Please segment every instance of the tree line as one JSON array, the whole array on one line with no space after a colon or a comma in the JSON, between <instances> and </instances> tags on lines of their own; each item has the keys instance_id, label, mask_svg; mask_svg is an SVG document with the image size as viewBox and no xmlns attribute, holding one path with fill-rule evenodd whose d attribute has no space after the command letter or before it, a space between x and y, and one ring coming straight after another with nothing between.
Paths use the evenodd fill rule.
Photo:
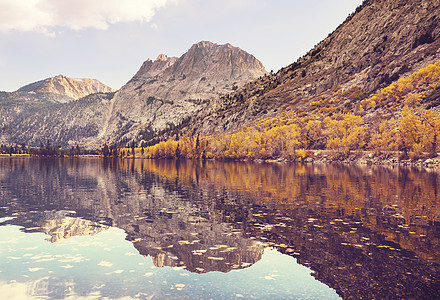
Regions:
<instances>
[{"instance_id":1,"label":"tree line","mask_svg":"<svg viewBox=\"0 0 440 300\"><path fill-rule=\"evenodd\" d=\"M28 146L24 143L19 144L15 143L7 145L4 144L0 145L0 154L6 154L10 156L15 155L25 155L39 157L73 157L87 155L100 155L100 150L89 150L82 148L77 144L76 145L65 148L57 145L53 145L49 139L45 143L41 142L39 146Z\"/></svg>"}]
</instances>

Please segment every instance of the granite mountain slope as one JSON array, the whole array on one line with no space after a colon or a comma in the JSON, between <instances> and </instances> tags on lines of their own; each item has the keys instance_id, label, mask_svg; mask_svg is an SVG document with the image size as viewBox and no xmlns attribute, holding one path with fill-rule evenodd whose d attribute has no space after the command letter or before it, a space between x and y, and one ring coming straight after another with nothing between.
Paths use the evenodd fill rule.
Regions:
<instances>
[{"instance_id":1,"label":"granite mountain slope","mask_svg":"<svg viewBox=\"0 0 440 300\"><path fill-rule=\"evenodd\" d=\"M249 83L234 93L219 98L201 111L193 119L188 129L203 134L210 134L221 131L235 130L255 120L277 115L280 111L293 110L299 112L312 113L323 107L332 109L329 113L341 111L351 111L363 99L400 78L404 78L430 64L440 60L440 1L367 0L337 28L337 29L300 59L273 75L269 74L253 82ZM338 91L346 96L334 100L334 94ZM318 106L310 105L322 100L322 105Z\"/></svg>"},{"instance_id":2,"label":"granite mountain slope","mask_svg":"<svg viewBox=\"0 0 440 300\"><path fill-rule=\"evenodd\" d=\"M255 57L240 49L229 44L219 45L205 41L193 45L181 58L171 57L161 54L155 61L147 60L133 78L116 93L112 101L108 117L99 135L102 140L109 141L128 140L135 139L145 130L154 132L178 126L186 121L213 100L222 95L227 94L241 87L246 83L267 74L265 68Z\"/></svg>"},{"instance_id":3,"label":"granite mountain slope","mask_svg":"<svg viewBox=\"0 0 440 300\"><path fill-rule=\"evenodd\" d=\"M37 146L49 140L52 144L65 147L72 146L77 144L87 148L96 148L95 139L100 129L106 118L107 113L110 106L110 101L115 93L96 93L83 98L65 103L47 103L36 105L28 106L16 113L12 110L8 110L5 115L10 116L7 121L2 123L2 143L8 143L12 142L20 144L23 143L33 146ZM4 108L0 106L2 111L1 115L3 115Z\"/></svg>"}]
</instances>

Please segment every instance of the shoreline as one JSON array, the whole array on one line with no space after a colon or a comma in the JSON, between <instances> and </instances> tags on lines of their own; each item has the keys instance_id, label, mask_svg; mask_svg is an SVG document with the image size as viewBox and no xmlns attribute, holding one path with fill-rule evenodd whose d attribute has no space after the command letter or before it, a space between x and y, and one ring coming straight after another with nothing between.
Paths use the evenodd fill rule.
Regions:
<instances>
[{"instance_id":1,"label":"shoreline","mask_svg":"<svg viewBox=\"0 0 440 300\"><path fill-rule=\"evenodd\" d=\"M348 155L332 150L308 150L309 152L307 156L301 159L290 159L285 158L267 159L205 159L208 160L247 162L268 163L299 163L310 164L317 163L330 164L335 163L351 165L372 165L417 167L434 168L440 168L440 156L432 158L427 154L417 159L401 159L398 157L402 154L399 152L384 153L379 155L375 155L370 151L354 151ZM0 154L0 158L43 158L47 159L58 158L65 158L69 159L76 158L104 158L103 156L95 155L66 156L64 157L37 156L26 154L13 154L12 156L8 154ZM118 159L152 159L138 156L136 157L118 157ZM114 159L111 157L107 157L107 159ZM156 158L159 160L167 158Z\"/></svg>"}]
</instances>

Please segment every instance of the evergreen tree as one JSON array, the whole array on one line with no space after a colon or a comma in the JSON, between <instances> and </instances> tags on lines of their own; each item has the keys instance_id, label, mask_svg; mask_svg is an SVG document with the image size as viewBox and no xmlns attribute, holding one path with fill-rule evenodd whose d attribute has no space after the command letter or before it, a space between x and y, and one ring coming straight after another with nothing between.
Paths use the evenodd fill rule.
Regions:
<instances>
[{"instance_id":1,"label":"evergreen tree","mask_svg":"<svg viewBox=\"0 0 440 300\"><path fill-rule=\"evenodd\" d=\"M179 159L181 155L180 146L178 142L177 147L175 153L176 158Z\"/></svg>"},{"instance_id":2,"label":"evergreen tree","mask_svg":"<svg viewBox=\"0 0 440 300\"><path fill-rule=\"evenodd\" d=\"M102 150L102 154L104 157L105 158L109 156L109 149L107 144L105 143Z\"/></svg>"}]
</instances>

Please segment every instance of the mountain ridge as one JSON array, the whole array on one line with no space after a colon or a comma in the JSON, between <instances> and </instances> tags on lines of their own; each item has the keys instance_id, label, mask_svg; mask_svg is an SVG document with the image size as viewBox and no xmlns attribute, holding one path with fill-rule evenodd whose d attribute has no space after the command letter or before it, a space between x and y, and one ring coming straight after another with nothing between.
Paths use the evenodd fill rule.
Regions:
<instances>
[{"instance_id":1,"label":"mountain ridge","mask_svg":"<svg viewBox=\"0 0 440 300\"><path fill-rule=\"evenodd\" d=\"M116 91L96 79L82 78L70 78L63 75L58 75L53 77L47 78L24 86L18 89L16 92L39 93L50 93L69 97L76 100L95 93L107 93Z\"/></svg>"},{"instance_id":2,"label":"mountain ridge","mask_svg":"<svg viewBox=\"0 0 440 300\"><path fill-rule=\"evenodd\" d=\"M88 148L99 148L104 143L124 143L137 138L140 134L147 135L163 130L170 126L178 126L215 98L234 90L257 77L267 73L262 64L257 59L240 48L228 45L218 45L211 42L203 41L194 45L180 57L171 57L161 54L153 62L150 58L144 62L138 71L120 90L108 92L95 92L72 102L70 97L54 93L68 91L67 86L72 82L62 75L30 84L13 93L9 93L4 96L11 105L6 107L0 96L0 109L5 117L0 124L0 129L3 133L1 139L3 143L12 142L39 145L41 141L51 140L55 143L65 146L78 144ZM23 104L22 95L33 99L31 110L29 103ZM51 95L52 100L39 103L43 94ZM66 86L59 86L58 82L65 82ZM44 88L47 84L51 88Z\"/></svg>"}]
</instances>

